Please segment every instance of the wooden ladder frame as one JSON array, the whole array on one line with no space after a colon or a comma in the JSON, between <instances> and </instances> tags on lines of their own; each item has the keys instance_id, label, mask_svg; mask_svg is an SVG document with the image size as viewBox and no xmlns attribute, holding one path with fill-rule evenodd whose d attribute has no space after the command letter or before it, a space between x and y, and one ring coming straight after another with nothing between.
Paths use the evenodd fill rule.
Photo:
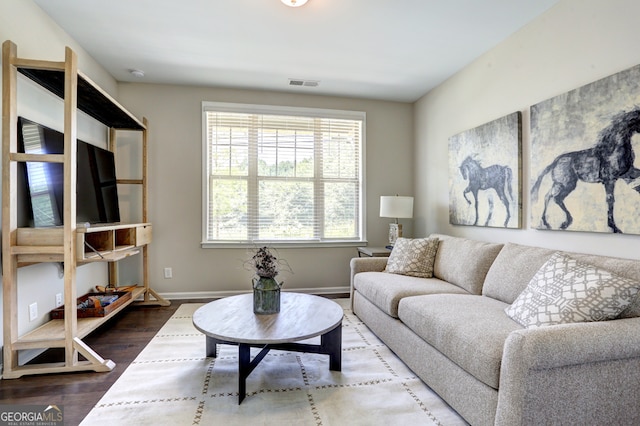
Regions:
<instances>
[{"instance_id":1,"label":"wooden ladder frame","mask_svg":"<svg viewBox=\"0 0 640 426\"><path fill-rule=\"evenodd\" d=\"M23 375L80 371L110 372L115 366L114 361L104 359L83 342L82 338L132 302L166 306L171 303L162 297L149 286L148 244L142 246L144 286L134 291L131 300L108 317L84 319L80 328L76 307L77 292L76 283L77 254L76 191L71 189L76 188L78 83L79 77L76 54L67 46L64 62L44 61L18 58L16 45L7 39L2 46L2 245L3 287L3 351L4 357L3 378L17 378ZM64 74L64 155L33 154L17 153L17 76L19 68L52 71ZM64 171L63 233L62 244L43 246L18 246L17 207L17 163L27 161L52 162L62 163ZM19 258L25 254L38 254L52 262L63 261L64 279L64 320L54 320L23 336L18 336L18 276ZM141 124L134 130L142 130L143 159L141 180L120 180L116 183L142 185L143 199L142 206L143 221L147 222L147 161L148 125L146 118L141 123L107 94L85 77L80 76L105 99L118 107L125 116ZM64 348L65 362L48 364L18 365L18 350ZM117 263L112 261L109 268L109 285L117 285ZM110 126L109 148L116 152L116 128ZM79 361L79 354L86 359Z\"/></svg>"}]
</instances>

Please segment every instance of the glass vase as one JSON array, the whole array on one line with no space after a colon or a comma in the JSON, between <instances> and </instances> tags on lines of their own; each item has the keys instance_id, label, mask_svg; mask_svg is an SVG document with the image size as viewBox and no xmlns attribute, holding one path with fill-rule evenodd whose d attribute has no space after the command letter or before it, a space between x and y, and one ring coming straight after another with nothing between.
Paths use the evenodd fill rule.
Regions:
<instances>
[{"instance_id":1,"label":"glass vase","mask_svg":"<svg viewBox=\"0 0 640 426\"><path fill-rule=\"evenodd\" d=\"M275 278L263 277L253 277L253 290L254 312L256 314L274 314L280 312L280 296L282 283L278 283Z\"/></svg>"}]
</instances>

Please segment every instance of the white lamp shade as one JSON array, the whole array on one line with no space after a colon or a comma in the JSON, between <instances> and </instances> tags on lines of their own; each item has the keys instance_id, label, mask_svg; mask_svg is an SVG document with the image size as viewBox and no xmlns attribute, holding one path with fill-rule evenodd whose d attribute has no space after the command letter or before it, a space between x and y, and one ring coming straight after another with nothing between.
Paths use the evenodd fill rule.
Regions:
<instances>
[{"instance_id":1,"label":"white lamp shade","mask_svg":"<svg viewBox=\"0 0 640 426\"><path fill-rule=\"evenodd\" d=\"M413 218L413 197L405 196L380 196L380 217L395 218Z\"/></svg>"}]
</instances>

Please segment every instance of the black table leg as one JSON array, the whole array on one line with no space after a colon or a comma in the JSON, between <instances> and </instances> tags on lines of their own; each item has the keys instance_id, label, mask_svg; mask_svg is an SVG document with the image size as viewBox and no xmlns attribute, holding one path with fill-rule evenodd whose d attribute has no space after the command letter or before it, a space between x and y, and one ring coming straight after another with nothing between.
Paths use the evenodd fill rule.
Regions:
<instances>
[{"instance_id":1,"label":"black table leg","mask_svg":"<svg viewBox=\"0 0 640 426\"><path fill-rule=\"evenodd\" d=\"M321 336L321 352L330 355L330 361L329 368L333 371L341 371L342 340L342 327L340 323L336 328Z\"/></svg>"},{"instance_id":2,"label":"black table leg","mask_svg":"<svg viewBox=\"0 0 640 426\"><path fill-rule=\"evenodd\" d=\"M250 346L246 344L239 344L239 385L238 383L239 397L238 404L240 404L244 399L246 395L246 379L250 373Z\"/></svg>"},{"instance_id":3,"label":"black table leg","mask_svg":"<svg viewBox=\"0 0 640 426\"><path fill-rule=\"evenodd\" d=\"M208 336L206 336L206 356L216 358L217 356L217 344L220 342L216 339Z\"/></svg>"},{"instance_id":4,"label":"black table leg","mask_svg":"<svg viewBox=\"0 0 640 426\"><path fill-rule=\"evenodd\" d=\"M297 343L291 343L260 345L229 342L206 336L206 356L211 357L217 357L217 344L237 344L239 348L239 376L238 380L239 404L246 398L246 379L271 349L324 354L329 355L329 368L333 371L341 371L342 347L342 324L340 323L332 330L320 336L320 345ZM251 347L262 347L261 351L251 360Z\"/></svg>"},{"instance_id":5,"label":"black table leg","mask_svg":"<svg viewBox=\"0 0 640 426\"><path fill-rule=\"evenodd\" d=\"M265 345L259 353L251 361L250 354L251 345L240 343L239 346L239 399L238 403L240 404L244 399L246 395L246 379L271 349L270 345Z\"/></svg>"}]
</instances>

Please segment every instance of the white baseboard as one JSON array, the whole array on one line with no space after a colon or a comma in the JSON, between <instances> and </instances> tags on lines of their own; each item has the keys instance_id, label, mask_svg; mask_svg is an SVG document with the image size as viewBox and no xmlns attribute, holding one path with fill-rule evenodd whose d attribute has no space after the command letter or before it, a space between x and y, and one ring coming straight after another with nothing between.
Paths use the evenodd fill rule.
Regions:
<instances>
[{"instance_id":1,"label":"white baseboard","mask_svg":"<svg viewBox=\"0 0 640 426\"><path fill-rule=\"evenodd\" d=\"M218 291L196 292L171 292L159 293L163 298L170 300L199 299L203 299L220 298L250 293L252 291L249 290L245 291ZM321 288L314 288L283 290L284 291L291 291L300 293L321 295L324 294L337 294L344 293L348 294L350 291L350 287L323 287Z\"/></svg>"}]
</instances>

